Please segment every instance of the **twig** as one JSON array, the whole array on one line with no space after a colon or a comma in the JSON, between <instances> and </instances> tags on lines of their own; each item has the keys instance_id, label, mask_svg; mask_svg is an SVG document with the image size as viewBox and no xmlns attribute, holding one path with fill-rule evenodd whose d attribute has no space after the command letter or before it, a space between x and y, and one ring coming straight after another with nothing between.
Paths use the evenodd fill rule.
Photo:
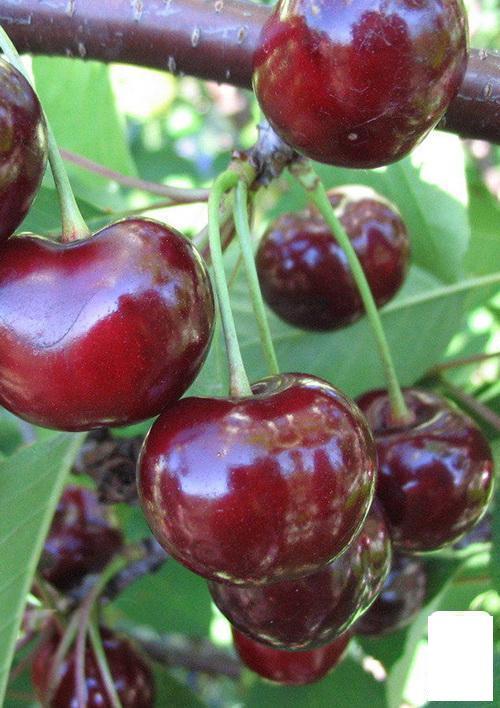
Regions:
<instances>
[{"instance_id":1,"label":"twig","mask_svg":"<svg viewBox=\"0 0 500 708\"><path fill-rule=\"evenodd\" d=\"M496 413L472 396L466 393L442 377L440 377L439 382L448 394L454 399L490 425L496 430L500 432L500 417Z\"/></svg>"},{"instance_id":2,"label":"twig","mask_svg":"<svg viewBox=\"0 0 500 708\"><path fill-rule=\"evenodd\" d=\"M208 201L209 190L205 189L198 189L180 188L161 184L125 175L94 161L65 149L61 149L60 152L64 159L86 170L112 180L128 188L137 189L161 196L163 196L171 200L171 204L188 204Z\"/></svg>"},{"instance_id":3,"label":"twig","mask_svg":"<svg viewBox=\"0 0 500 708\"><path fill-rule=\"evenodd\" d=\"M133 640L137 642L146 654L156 662L169 667L179 667L193 671L222 676L237 680L241 679L242 666L240 661L233 655L226 651L219 649L206 639L199 639L176 634L170 634L158 635L150 630L143 628L135 628L126 631Z\"/></svg>"},{"instance_id":4,"label":"twig","mask_svg":"<svg viewBox=\"0 0 500 708\"><path fill-rule=\"evenodd\" d=\"M439 374L441 372L450 369L457 368L486 361L490 359L499 358L500 356L500 351L497 352L478 354L452 360L441 363L434 366L430 369L425 376L425 378L432 377Z\"/></svg>"},{"instance_id":5,"label":"twig","mask_svg":"<svg viewBox=\"0 0 500 708\"><path fill-rule=\"evenodd\" d=\"M144 556L133 561L114 576L107 584L101 596L101 600L105 602L111 601L126 589L130 585L141 578L151 573L157 572L169 558L167 554L153 536L143 540L140 545L143 550Z\"/></svg>"}]
</instances>

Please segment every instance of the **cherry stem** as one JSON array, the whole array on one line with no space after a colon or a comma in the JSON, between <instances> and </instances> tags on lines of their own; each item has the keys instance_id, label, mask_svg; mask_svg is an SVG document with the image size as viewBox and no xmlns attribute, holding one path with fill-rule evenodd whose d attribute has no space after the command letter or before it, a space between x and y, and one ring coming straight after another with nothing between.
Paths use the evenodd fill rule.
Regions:
<instances>
[{"instance_id":1,"label":"cherry stem","mask_svg":"<svg viewBox=\"0 0 500 708\"><path fill-rule=\"evenodd\" d=\"M397 423L404 423L412 419L403 397L386 337L378 310L364 272L357 255L345 230L337 217L331 204L324 186L309 160L299 160L289 167L292 174L306 191L310 200L315 204L346 256L366 311L379 351L389 395L393 421Z\"/></svg>"},{"instance_id":2,"label":"cherry stem","mask_svg":"<svg viewBox=\"0 0 500 708\"><path fill-rule=\"evenodd\" d=\"M45 112L42 107L42 112L46 125L48 144L49 161L59 199L62 223L62 242L70 242L82 238L90 237L90 232L81 214L76 202L55 137ZM0 27L0 46L6 58L26 79L32 85L30 78L14 45L1 25Z\"/></svg>"},{"instance_id":3,"label":"cherry stem","mask_svg":"<svg viewBox=\"0 0 500 708\"><path fill-rule=\"evenodd\" d=\"M48 668L49 673L48 690L48 704L52 699L58 686L60 679L59 670L77 634L79 621L79 616L76 612L71 618L55 652L50 668Z\"/></svg>"},{"instance_id":4,"label":"cherry stem","mask_svg":"<svg viewBox=\"0 0 500 708\"><path fill-rule=\"evenodd\" d=\"M446 361L436 365L429 370L427 376L432 376L446 370L463 367L476 364L480 364L488 360L496 358L500 358L500 351L478 354L452 360Z\"/></svg>"},{"instance_id":5,"label":"cherry stem","mask_svg":"<svg viewBox=\"0 0 500 708\"><path fill-rule=\"evenodd\" d=\"M243 168L248 167L253 173L246 178L252 179L254 175L253 168L247 163L238 163L242 166L241 172L231 168L222 173L214 182L208 202L208 229L211 259L213 264L215 286L222 323L230 374L230 394L237 397L244 397L252 395L250 384L245 370L237 337L236 329L230 303L229 291L225 274L221 241L219 218L219 208L225 193L234 188L243 175Z\"/></svg>"},{"instance_id":6,"label":"cherry stem","mask_svg":"<svg viewBox=\"0 0 500 708\"><path fill-rule=\"evenodd\" d=\"M253 309L259 332L262 347L270 373L274 375L279 373L279 367L273 343L256 268L248 215L248 185L241 179L236 186L234 204L234 219L244 263L249 290Z\"/></svg>"},{"instance_id":7,"label":"cherry stem","mask_svg":"<svg viewBox=\"0 0 500 708\"><path fill-rule=\"evenodd\" d=\"M117 692L104 649L100 632L96 623L91 622L89 626L89 634L93 652L102 680L113 708L123 708Z\"/></svg>"},{"instance_id":8,"label":"cherry stem","mask_svg":"<svg viewBox=\"0 0 500 708\"><path fill-rule=\"evenodd\" d=\"M195 189L175 187L145 180L138 178L129 176L109 168L88 158L65 149L60 150L62 158L88 171L114 181L127 188L141 190L153 194L164 197L168 200L166 206L204 202L208 201L209 190L205 189Z\"/></svg>"},{"instance_id":9,"label":"cherry stem","mask_svg":"<svg viewBox=\"0 0 500 708\"><path fill-rule=\"evenodd\" d=\"M78 618L78 625L75 650L75 674L76 692L79 706L86 706L87 692L85 677L85 654L87 635L89 629L91 613L97 600L111 578L124 567L126 560L122 557L118 557L109 563L97 579L94 585L82 602L79 610L75 613Z\"/></svg>"}]
</instances>

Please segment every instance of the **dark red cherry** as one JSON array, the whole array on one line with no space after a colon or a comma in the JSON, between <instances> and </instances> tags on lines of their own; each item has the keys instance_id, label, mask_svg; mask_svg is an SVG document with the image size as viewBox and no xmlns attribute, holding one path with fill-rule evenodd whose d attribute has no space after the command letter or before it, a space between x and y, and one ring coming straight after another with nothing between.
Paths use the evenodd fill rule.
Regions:
<instances>
[{"instance_id":1,"label":"dark red cherry","mask_svg":"<svg viewBox=\"0 0 500 708\"><path fill-rule=\"evenodd\" d=\"M34 236L24 236L8 240L3 248L0 263L0 403L15 414L38 425L63 430L84 430L102 426L130 424L155 415L182 395L196 376L206 356L213 328L214 302L207 270L192 244L177 232L160 223L146 219L128 219L109 226L89 239L62 245Z\"/></svg>"},{"instance_id":2,"label":"dark red cherry","mask_svg":"<svg viewBox=\"0 0 500 708\"><path fill-rule=\"evenodd\" d=\"M288 651L270 647L255 641L233 628L232 632L234 645L242 661L247 667L267 680L282 684L298 686L315 682L323 678L340 662L344 655L351 635L347 633L339 637L331 643L325 646L307 651Z\"/></svg>"},{"instance_id":3,"label":"dark red cherry","mask_svg":"<svg viewBox=\"0 0 500 708\"><path fill-rule=\"evenodd\" d=\"M418 558L395 554L393 560L390 573L385 582L380 594L367 613L362 616L354 627L354 631L358 634L367 635L380 635L392 632L407 626L421 609L425 598L426 590L426 575L424 563Z\"/></svg>"},{"instance_id":4,"label":"dark red cherry","mask_svg":"<svg viewBox=\"0 0 500 708\"><path fill-rule=\"evenodd\" d=\"M493 461L488 442L476 425L470 418L437 395L416 389L408 389L404 391L405 401L414 419L410 424L398 425L393 422L387 393L381 390L368 392L358 399L358 404L364 413L375 436L379 466L377 486L377 493L389 520L394 546L404 552L419 552L435 550L457 540L474 526L486 511L493 487Z\"/></svg>"},{"instance_id":5,"label":"dark red cherry","mask_svg":"<svg viewBox=\"0 0 500 708\"><path fill-rule=\"evenodd\" d=\"M356 168L368 168L388 164L408 154L436 124L459 89L465 71L467 55L467 31L465 13L461 0L322 0L281 0L264 27L254 59L253 85L261 108L275 131L296 150L320 162Z\"/></svg>"},{"instance_id":6,"label":"dark red cherry","mask_svg":"<svg viewBox=\"0 0 500 708\"><path fill-rule=\"evenodd\" d=\"M47 142L46 127L39 101L32 87L18 70L0 57L0 241L11 235L23 220L28 211L39 188L45 170L47 159Z\"/></svg>"},{"instance_id":7,"label":"dark red cherry","mask_svg":"<svg viewBox=\"0 0 500 708\"><path fill-rule=\"evenodd\" d=\"M483 518L466 534L459 539L453 546L454 549L459 550L464 549L473 544L490 542L493 536L492 525L492 515L487 512Z\"/></svg>"},{"instance_id":8,"label":"dark red cherry","mask_svg":"<svg viewBox=\"0 0 500 708\"><path fill-rule=\"evenodd\" d=\"M344 326L357 320L364 314L364 307L345 254L316 210L310 209L300 213L282 215L270 227L262 239L257 252L256 263L263 295L270 308L287 322L304 329L329 330ZM331 191L329 196L337 215L345 229L359 258L378 307L386 303L397 292L405 277L408 265L410 247L407 230L396 208L369 188L350 186Z\"/></svg>"},{"instance_id":9,"label":"dark red cherry","mask_svg":"<svg viewBox=\"0 0 500 708\"><path fill-rule=\"evenodd\" d=\"M316 573L299 579L277 582L265 586L243 587L213 582L209 582L209 590L216 605L235 627L255 640L280 649L308 649L328 643L347 630L369 607L379 594L390 567L391 547L387 527L380 511L372 508L360 533L351 543L340 557Z\"/></svg>"},{"instance_id":10,"label":"dark red cherry","mask_svg":"<svg viewBox=\"0 0 500 708\"><path fill-rule=\"evenodd\" d=\"M39 569L43 577L59 589L64 591L79 584L87 574L99 572L123 546L123 537L119 529L113 526L108 509L99 503L96 494L88 489L72 485L65 489L57 507L48 537L45 542Z\"/></svg>"},{"instance_id":11,"label":"dark red cherry","mask_svg":"<svg viewBox=\"0 0 500 708\"><path fill-rule=\"evenodd\" d=\"M363 418L352 401L325 381L303 374L284 374L263 380L253 386L254 396L240 399L185 398L165 410L150 430L140 455L138 470L139 497L147 520L154 534L165 549L187 567L206 578L240 584L259 584L306 575L317 570L342 552L361 527L370 506L375 480L375 459L372 438Z\"/></svg>"},{"instance_id":12,"label":"dark red cherry","mask_svg":"<svg viewBox=\"0 0 500 708\"><path fill-rule=\"evenodd\" d=\"M154 686L152 674L143 659L127 641L102 627L100 631L104 650L114 684L123 708L151 708L154 704ZM41 703L48 708L68 708L79 705L76 686L75 653L74 646L70 649L62 663L59 672L59 682L50 701L48 694L52 663L61 638L54 632L40 643L34 655L32 665L32 682L37 696ZM108 693L92 649L87 643L85 654L85 682L87 694L86 708L113 708L113 703Z\"/></svg>"}]
</instances>

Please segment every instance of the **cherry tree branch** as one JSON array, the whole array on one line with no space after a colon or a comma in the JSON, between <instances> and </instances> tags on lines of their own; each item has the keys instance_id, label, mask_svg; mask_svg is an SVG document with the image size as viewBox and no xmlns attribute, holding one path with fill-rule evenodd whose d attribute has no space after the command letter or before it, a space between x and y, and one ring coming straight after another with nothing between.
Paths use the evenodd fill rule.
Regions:
<instances>
[{"instance_id":1,"label":"cherry tree branch","mask_svg":"<svg viewBox=\"0 0 500 708\"><path fill-rule=\"evenodd\" d=\"M247 88L251 87L252 59L261 29L271 10L269 7L243 0L105 0L53 0L49 3L38 0L0 0L0 20L19 50L26 52L90 58L108 62L124 62L163 69ZM453 102L439 127L462 136L500 142L500 53L480 49L471 51L466 75L459 94Z\"/></svg>"}]
</instances>

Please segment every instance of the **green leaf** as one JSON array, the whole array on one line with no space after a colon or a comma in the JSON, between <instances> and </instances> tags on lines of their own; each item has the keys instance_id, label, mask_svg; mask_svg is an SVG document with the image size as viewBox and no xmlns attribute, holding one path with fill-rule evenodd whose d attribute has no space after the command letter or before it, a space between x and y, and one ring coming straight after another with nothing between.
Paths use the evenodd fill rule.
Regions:
<instances>
[{"instance_id":1,"label":"green leaf","mask_svg":"<svg viewBox=\"0 0 500 708\"><path fill-rule=\"evenodd\" d=\"M2 610L0 617L0 705L3 698L18 631L22 618L25 602L49 526L69 468L83 439L83 435L57 434L47 441L23 448L10 457L0 461L0 497L2 508L0 519L0 606Z\"/></svg>"},{"instance_id":2,"label":"green leaf","mask_svg":"<svg viewBox=\"0 0 500 708\"><path fill-rule=\"evenodd\" d=\"M6 411L0 410L0 452L4 455L11 455L23 442L23 438L16 418Z\"/></svg>"},{"instance_id":3,"label":"green leaf","mask_svg":"<svg viewBox=\"0 0 500 708\"><path fill-rule=\"evenodd\" d=\"M329 705L338 708L352 708L368 706L372 708L385 708L384 693L383 685L375 680L371 675L364 671L360 665L348 656L333 670L330 675L318 683L302 687L285 687L272 685L260 680L255 683L251 689L244 704L246 708L272 708L276 706L285 706L289 708L324 708Z\"/></svg>"},{"instance_id":4,"label":"green leaf","mask_svg":"<svg viewBox=\"0 0 500 708\"><path fill-rule=\"evenodd\" d=\"M207 635L211 618L211 601L205 581L170 558L157 573L142 578L120 595L114 604L114 609L126 615L127 619L139 624L153 626L157 632L175 632L201 636Z\"/></svg>"},{"instance_id":5,"label":"green leaf","mask_svg":"<svg viewBox=\"0 0 500 708\"><path fill-rule=\"evenodd\" d=\"M443 297L442 284L427 272L413 267L405 284L396 298L382 310L382 319L400 381L404 385L412 384L439 359L461 321L464 295L451 292ZM291 327L270 313L270 322L279 363L283 371L299 371L323 377L353 397L366 390L385 385L378 354L368 321L364 318L351 326L332 333L307 332ZM243 355L251 381L266 375L266 371L244 278L240 276L234 288L232 300ZM423 302L414 301L414 296L431 294L434 289L441 297Z\"/></svg>"},{"instance_id":6,"label":"green leaf","mask_svg":"<svg viewBox=\"0 0 500 708\"><path fill-rule=\"evenodd\" d=\"M178 706L184 708L201 708L204 704L188 687L177 680L169 673L166 670L155 667L154 671L155 687L155 706Z\"/></svg>"},{"instance_id":7,"label":"green leaf","mask_svg":"<svg viewBox=\"0 0 500 708\"><path fill-rule=\"evenodd\" d=\"M33 57L33 70L37 89L59 145L118 171L128 174L135 174L135 167L129 151L124 124L116 109L114 96L106 64L90 61L85 62L72 58L48 57ZM66 163L76 193L84 199L99 206L120 208L122 202L109 180Z\"/></svg>"}]
</instances>

